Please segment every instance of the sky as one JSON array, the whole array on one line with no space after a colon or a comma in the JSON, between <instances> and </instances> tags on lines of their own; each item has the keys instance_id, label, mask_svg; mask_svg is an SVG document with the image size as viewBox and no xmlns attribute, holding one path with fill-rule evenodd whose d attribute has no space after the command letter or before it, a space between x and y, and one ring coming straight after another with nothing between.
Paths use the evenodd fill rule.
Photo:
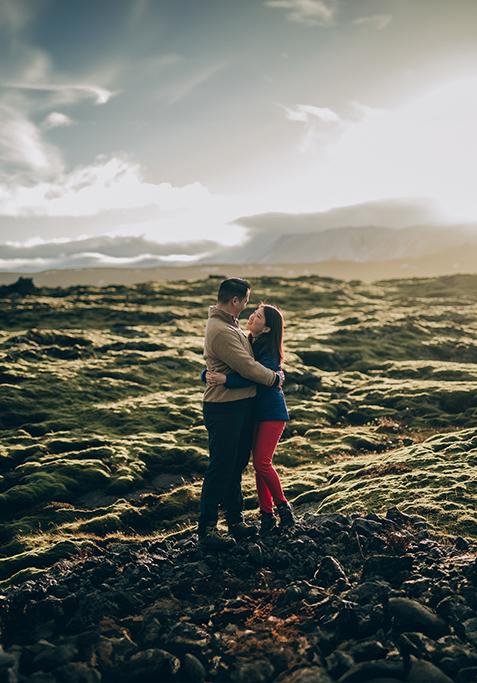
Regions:
<instances>
[{"instance_id":1,"label":"sky","mask_svg":"<svg viewBox=\"0 0 477 683\"><path fill-rule=\"evenodd\" d=\"M80 0L0 0L0 270L42 269L57 265L151 265L155 260L186 263L213 252L217 245L242 245L254 232L283 230L275 216L287 216L290 226L297 214L319 214L319 222L345 207L347 225L360 224L363 206L371 207L372 222L395 227L388 207L398 204L409 208L406 221L450 222L477 223L477 2L473 0Z\"/></svg>"}]
</instances>

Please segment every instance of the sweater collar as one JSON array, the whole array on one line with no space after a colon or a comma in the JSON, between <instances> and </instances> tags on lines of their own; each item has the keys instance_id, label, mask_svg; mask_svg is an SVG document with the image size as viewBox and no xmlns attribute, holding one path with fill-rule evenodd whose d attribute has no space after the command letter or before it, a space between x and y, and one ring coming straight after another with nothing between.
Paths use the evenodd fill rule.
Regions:
<instances>
[{"instance_id":1,"label":"sweater collar","mask_svg":"<svg viewBox=\"0 0 477 683\"><path fill-rule=\"evenodd\" d=\"M220 318L229 324L233 324L234 326L239 327L238 317L237 319L231 314L219 308L215 305L209 307L209 311L208 318L215 317Z\"/></svg>"}]
</instances>

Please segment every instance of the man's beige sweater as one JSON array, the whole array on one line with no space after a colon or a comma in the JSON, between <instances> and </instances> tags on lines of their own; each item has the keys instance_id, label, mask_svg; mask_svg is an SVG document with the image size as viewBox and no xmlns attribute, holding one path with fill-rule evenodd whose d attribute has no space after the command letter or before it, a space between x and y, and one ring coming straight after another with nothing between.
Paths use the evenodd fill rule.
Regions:
<instances>
[{"instance_id":1,"label":"man's beige sweater","mask_svg":"<svg viewBox=\"0 0 477 683\"><path fill-rule=\"evenodd\" d=\"M251 346L245 334L238 325L238 321L230 314L214 306L210 306L206 328L204 344L204 356L208 370L227 374L235 372L252 381L271 387L275 383L276 373L266 368L254 359ZM204 401L218 403L238 400L255 396L256 392L255 384L248 387L233 389L228 389L223 385L211 387L207 385L204 394Z\"/></svg>"}]
</instances>

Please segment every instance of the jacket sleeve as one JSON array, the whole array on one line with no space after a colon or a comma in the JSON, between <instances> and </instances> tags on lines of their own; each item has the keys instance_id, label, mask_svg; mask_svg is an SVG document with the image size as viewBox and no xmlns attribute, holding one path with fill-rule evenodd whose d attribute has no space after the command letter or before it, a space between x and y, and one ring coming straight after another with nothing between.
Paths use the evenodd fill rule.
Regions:
<instances>
[{"instance_id":1,"label":"jacket sleeve","mask_svg":"<svg viewBox=\"0 0 477 683\"><path fill-rule=\"evenodd\" d=\"M250 380L249 380L234 372L226 375L226 379L225 386L228 388L233 389L242 388L256 384ZM207 368L204 368L200 375L202 382L206 383L206 378Z\"/></svg>"},{"instance_id":2,"label":"jacket sleeve","mask_svg":"<svg viewBox=\"0 0 477 683\"><path fill-rule=\"evenodd\" d=\"M250 380L254 383L263 384L270 387L275 385L277 381L277 377L276 373L265 367L246 352L235 330L231 329L226 329L215 337L212 343L212 352L233 370L245 378Z\"/></svg>"},{"instance_id":3,"label":"jacket sleeve","mask_svg":"<svg viewBox=\"0 0 477 683\"><path fill-rule=\"evenodd\" d=\"M226 380L225 385L227 388L234 389L246 387L256 383L252 381L243 377L239 374L234 372L226 375Z\"/></svg>"}]
</instances>

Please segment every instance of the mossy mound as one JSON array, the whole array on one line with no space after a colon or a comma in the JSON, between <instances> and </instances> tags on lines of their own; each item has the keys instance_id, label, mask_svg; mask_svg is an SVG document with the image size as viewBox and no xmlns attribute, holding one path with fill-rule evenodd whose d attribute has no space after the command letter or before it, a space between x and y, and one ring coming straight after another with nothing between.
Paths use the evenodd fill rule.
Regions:
<instances>
[{"instance_id":1,"label":"mossy mound","mask_svg":"<svg viewBox=\"0 0 477 683\"><path fill-rule=\"evenodd\" d=\"M360 455L351 459L335 461L319 469L324 480L315 489L308 486L293 499L297 507L306 503L319 503L319 513L339 512L344 514L356 511L372 511L381 514L391 503L404 512L420 515L428 520L439 532L476 537L477 513L475 506L477 491L477 428L436 435L420 443L399 448L380 456ZM296 491L302 472L296 472L294 485ZM309 473L315 468L308 468Z\"/></svg>"}]
</instances>

